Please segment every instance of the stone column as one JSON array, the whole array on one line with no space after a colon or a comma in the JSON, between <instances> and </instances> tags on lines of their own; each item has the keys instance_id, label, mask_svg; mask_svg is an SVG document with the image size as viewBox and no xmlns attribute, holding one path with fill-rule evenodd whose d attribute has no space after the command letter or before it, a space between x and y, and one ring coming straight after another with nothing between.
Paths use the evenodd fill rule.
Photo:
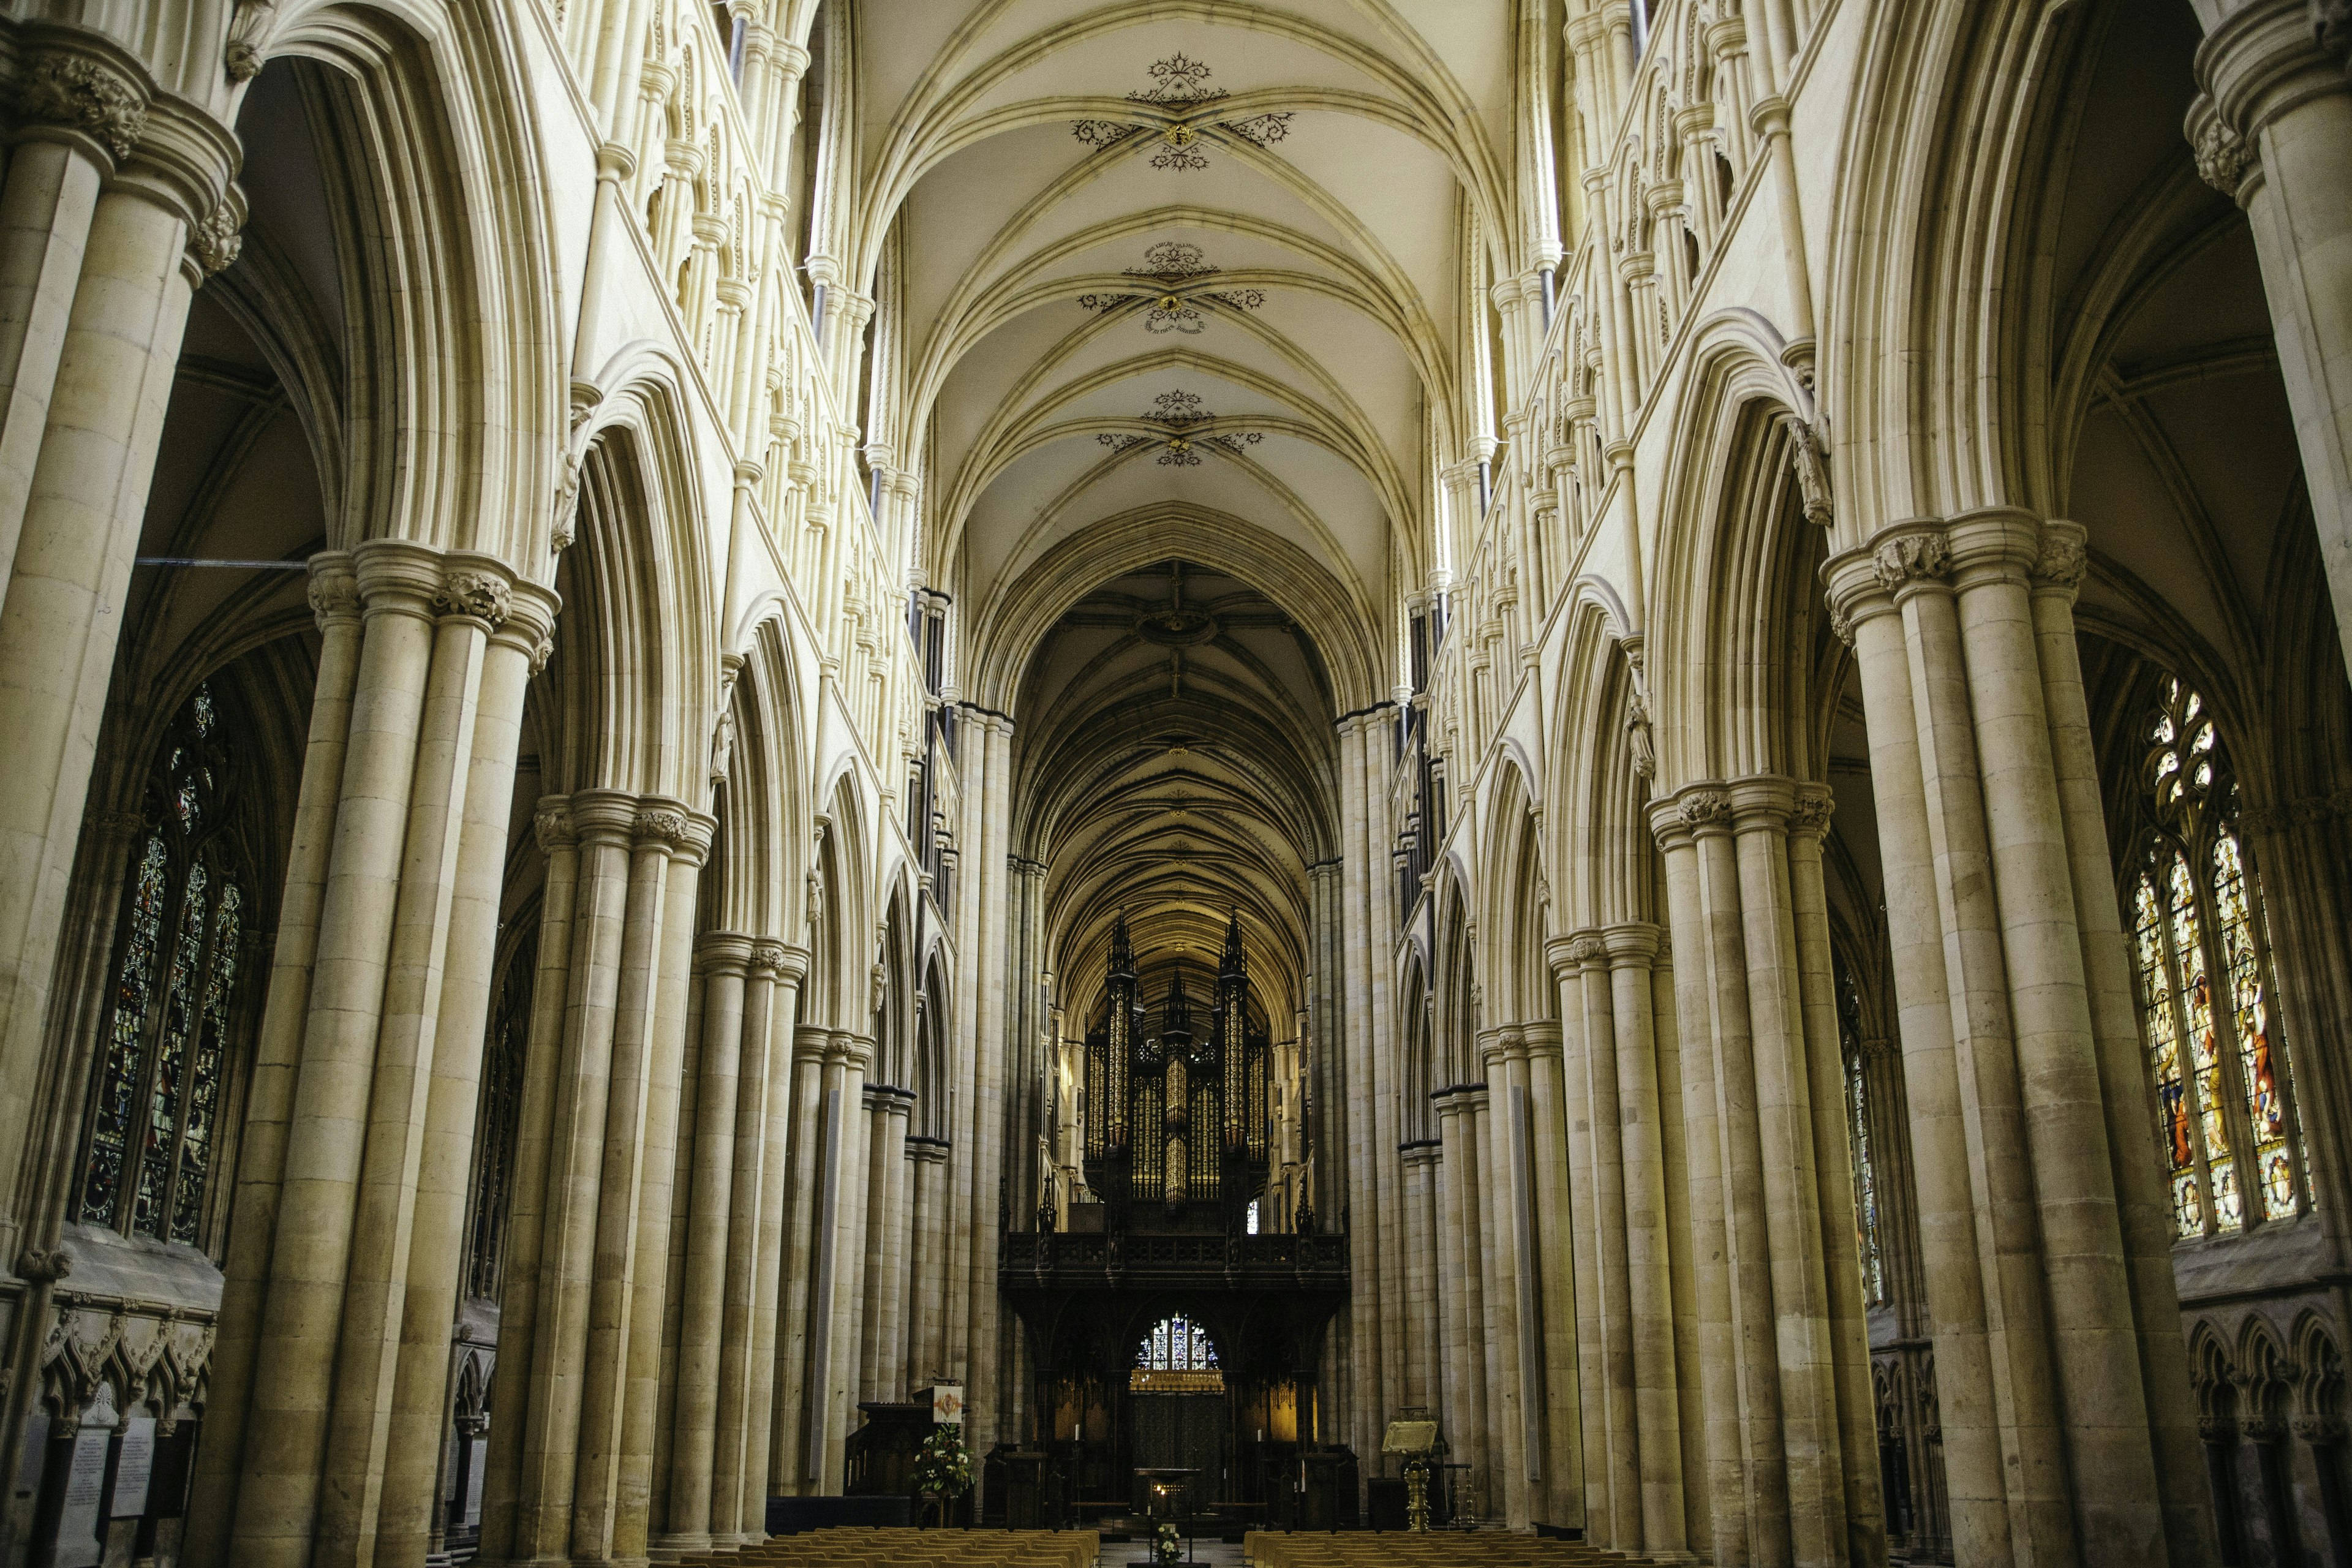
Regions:
<instances>
[{"instance_id":1,"label":"stone column","mask_svg":"<svg viewBox=\"0 0 2352 1568\"><path fill-rule=\"evenodd\" d=\"M943 1294L941 1216L949 1149L943 1142L925 1137L908 1137L906 1155L911 1165L913 1256L909 1273L908 1349L908 1381L910 1388L923 1386L942 1372L941 1343Z\"/></svg>"},{"instance_id":2,"label":"stone column","mask_svg":"<svg viewBox=\"0 0 2352 1568\"><path fill-rule=\"evenodd\" d=\"M1576 1271L1572 1266L1574 1224L1564 1111L1562 1030L1559 1023L1545 1021L1523 1026L1529 1056L1529 1100L1538 1275L1542 1320L1546 1444L1544 1521L1566 1525L1585 1524L1582 1488L1583 1449L1579 1436L1580 1407Z\"/></svg>"},{"instance_id":3,"label":"stone column","mask_svg":"<svg viewBox=\"0 0 2352 1568\"><path fill-rule=\"evenodd\" d=\"M858 1239L864 1260L863 1288L859 1296L859 1344L856 1382L861 1401L884 1398L883 1300L887 1284L892 1173L904 1163L902 1151L890 1145L888 1122L897 1090L887 1083L870 1083L863 1094L866 1158L863 1174Z\"/></svg>"},{"instance_id":4,"label":"stone column","mask_svg":"<svg viewBox=\"0 0 2352 1568\"><path fill-rule=\"evenodd\" d=\"M2352 661L2352 84L2346 79L2352 30L2339 7L2307 0L2193 0L2207 36L2194 61L2200 93L2185 125L2200 176L2245 209L2252 226L2319 541L2348 661Z\"/></svg>"},{"instance_id":5,"label":"stone column","mask_svg":"<svg viewBox=\"0 0 2352 1568\"><path fill-rule=\"evenodd\" d=\"M1577 970L1573 993L1563 984L1563 1005L1578 1008L1581 1099L1585 1114L1584 1205L1592 1217L1591 1326L1594 1342L1588 1394L1594 1402L1588 1422L1588 1491L1605 1496L1606 1540L1611 1548L1630 1552L1643 1550L1644 1492L1642 1484L1642 1435L1636 1407L1635 1323L1628 1258L1621 1051L1617 1042L1607 944L1597 931L1571 936L1567 955Z\"/></svg>"},{"instance_id":6,"label":"stone column","mask_svg":"<svg viewBox=\"0 0 2352 1568\"><path fill-rule=\"evenodd\" d=\"M856 1415L858 1335L865 1260L864 1220L868 1118L863 1108L866 1079L872 1054L871 1040L838 1031L832 1037L825 1059L827 1142L820 1156L827 1172L811 1317L823 1336L813 1344L811 1386L817 1404L811 1421L814 1451L805 1457L807 1473L822 1496L838 1493L845 1470L844 1443Z\"/></svg>"},{"instance_id":7,"label":"stone column","mask_svg":"<svg viewBox=\"0 0 2352 1568\"><path fill-rule=\"evenodd\" d=\"M887 1122L880 1133L887 1154L887 1195L883 1213L886 1250L883 1261L885 1287L879 1299L882 1316L879 1358L879 1397L902 1400L909 1390L905 1323L910 1246L910 1172L906 1155L908 1133L914 1097L910 1090L895 1089L886 1108Z\"/></svg>"},{"instance_id":8,"label":"stone column","mask_svg":"<svg viewBox=\"0 0 2352 1568\"><path fill-rule=\"evenodd\" d=\"M1601 930L1616 1052L1616 1118L1622 1126L1624 1258L1642 1529L1637 1549L1653 1557L1685 1554L1680 1397L1671 1279L1663 1116L1659 1093L1651 967L1660 944L1660 931L1646 923L1623 923Z\"/></svg>"},{"instance_id":9,"label":"stone column","mask_svg":"<svg viewBox=\"0 0 2352 1568\"><path fill-rule=\"evenodd\" d=\"M1434 1239L1425 1215L1425 1200L1432 1179L1433 1152L1425 1142L1411 1142L1399 1145L1399 1157L1402 1167L1405 1235L1404 1292L1414 1310L1405 1325L1406 1366L1402 1395L1405 1405L1433 1409L1438 1379L1432 1373L1435 1342L1425 1337L1422 1304L1433 1300Z\"/></svg>"},{"instance_id":10,"label":"stone column","mask_svg":"<svg viewBox=\"0 0 2352 1568\"><path fill-rule=\"evenodd\" d=\"M520 1100L500 1309L501 1352L494 1392L507 1415L492 1424L487 1464L480 1555L488 1563L508 1561L518 1537L518 1514L524 1499L524 1415L532 1393L533 1353L548 1297L542 1268L548 1232L551 1169L560 1083L567 1075L557 1059L565 1037L580 854L567 796L543 796L535 814L535 832L547 862L541 900L541 928Z\"/></svg>"},{"instance_id":11,"label":"stone column","mask_svg":"<svg viewBox=\"0 0 2352 1568\"><path fill-rule=\"evenodd\" d=\"M2099 972L2120 956L2095 787L2085 795L2085 738L2071 641L2039 627L2029 577L2048 542L2035 519L1991 509L1941 524L1907 522L1835 559L1828 570L1839 612L1861 651L1883 844L1890 845L1888 881L1928 1300L1937 1336L1937 1376L1958 1552L1985 1544L2036 1561L2080 1549L2089 1563L2142 1561L2203 1539L2202 1507L2159 1484L2182 1467L2149 1410L2167 1363L2185 1356L2147 1331L2149 1272L2130 1263L2119 1218L2141 1178L2117 1174L2118 1161L2147 1163L2144 1124L2105 1104L2109 1091L2145 1103L2137 1063L2125 1068L2115 1005L2120 981ZM1956 1278L1940 1227L1962 1203L1975 1246L1975 1278ZM1983 1350L1945 1338L1982 1312ZM1957 1068L1952 1100L1938 1089L1947 1038Z\"/></svg>"},{"instance_id":12,"label":"stone column","mask_svg":"<svg viewBox=\"0 0 2352 1568\"><path fill-rule=\"evenodd\" d=\"M243 200L227 183L238 155L231 132L173 95L152 100L138 62L92 32L45 26L28 30L11 107L70 142L69 157L112 160L112 175L93 203L68 308L57 311L69 284L60 274L39 279L41 239L0 232L0 279L31 290L11 302L28 312L0 433L0 553L8 572L0 614L0 735L7 738L0 785L0 1164L13 1193L33 1131L47 1009L91 766L158 444L193 287L234 258ZM0 205L0 221L31 223L42 203L35 187L51 153L29 148L11 155L7 190L23 189L26 205ZM57 168L68 209L89 176ZM54 353L43 408L13 401L34 391ZM0 1233L0 1258L16 1258L18 1237ZM0 314L0 356L15 329ZM61 215L70 237L80 222L70 210ZM15 1202L0 1209L13 1232Z\"/></svg>"},{"instance_id":13,"label":"stone column","mask_svg":"<svg viewBox=\"0 0 2352 1568\"><path fill-rule=\"evenodd\" d=\"M312 978L295 1075L278 1212L265 1281L255 1295L258 1346L235 1503L236 1553L241 1561L308 1561L315 1540L350 1548L373 1522L344 1510L345 1488L322 1489L328 1475L378 1475L394 1368L421 1127L432 1061L431 1017L437 1005L484 644L489 626L504 619L510 590L502 575L471 570L446 577L440 554L400 541L373 541L354 557L363 612L361 648Z\"/></svg>"},{"instance_id":14,"label":"stone column","mask_svg":"<svg viewBox=\"0 0 2352 1568\"><path fill-rule=\"evenodd\" d=\"M216 1505L191 1510L182 1545L193 1562L222 1560L234 1510L217 1503L234 1497L285 1166L287 1145L334 833L360 661L362 621L358 583L348 553L322 552L311 560L310 596L320 632L321 647L271 969L255 1052L236 1179L205 1418L207 1441L200 1446L194 1479L195 1496L216 1500Z\"/></svg>"},{"instance_id":15,"label":"stone column","mask_svg":"<svg viewBox=\"0 0 2352 1568\"><path fill-rule=\"evenodd\" d=\"M776 1394L783 1241L793 1129L793 1054L800 990L809 969L808 950L782 942L761 942L755 948L747 1003L747 1029L757 1017L762 1085L756 1226L748 1247L730 1252L728 1323L739 1304L748 1300L749 1322L746 1333L723 1331L719 1416L721 1455L734 1452L730 1435L740 1428L741 1455L734 1491L733 1535L745 1546L765 1540L766 1507L784 1413ZM745 1175L742 1101L739 1096L738 1192ZM726 1494L714 1503L714 1537L725 1523Z\"/></svg>"},{"instance_id":16,"label":"stone column","mask_svg":"<svg viewBox=\"0 0 2352 1568\"><path fill-rule=\"evenodd\" d=\"M737 1159L736 1141L745 1017L745 990L754 948L753 940L738 932L708 932L698 942L704 994L695 1106L696 1124L684 1272L681 1279L667 1531L654 1543L666 1551L703 1551L711 1547L720 1358Z\"/></svg>"},{"instance_id":17,"label":"stone column","mask_svg":"<svg viewBox=\"0 0 2352 1568\"><path fill-rule=\"evenodd\" d=\"M1440 1289L1447 1330L1444 1428L1456 1459L1473 1467L1466 1482L1470 1488L1485 1485L1488 1452L1484 1394L1488 1384L1485 1361L1484 1329L1477 1287L1479 1274L1475 1204L1475 1161L1472 1147L1475 1126L1465 1123L1466 1101L1462 1088L1443 1088L1434 1094L1441 1144L1439 1170L1444 1232L1439 1254ZM1460 1497L1458 1506L1475 1506L1475 1495Z\"/></svg>"},{"instance_id":18,"label":"stone column","mask_svg":"<svg viewBox=\"0 0 2352 1568\"><path fill-rule=\"evenodd\" d=\"M1378 1454L1385 1392L1381 1252L1376 1236L1380 1212L1378 1125L1371 1102L1375 1095L1370 1014L1371 942L1368 916L1379 867L1370 856L1366 802L1368 726L1360 716L1339 721L1342 914L1339 926L1344 980L1341 1021L1346 1041L1345 1093L1348 1099L1348 1189L1343 1217L1351 1240L1350 1313L1354 1405L1348 1440L1361 1458Z\"/></svg>"},{"instance_id":19,"label":"stone column","mask_svg":"<svg viewBox=\"0 0 2352 1568\"><path fill-rule=\"evenodd\" d=\"M475 576L470 590L445 595L442 636L445 654L452 629L467 630L509 603L512 611L495 622L479 657L479 682L450 893L443 903L444 964L436 1016L415 1026L429 1044L431 1065L417 1163L397 1362L375 1549L380 1560L403 1561L422 1554L436 1528L437 1462L448 1416L451 1339L461 1297L484 1047L492 1003L513 803L514 773L528 684L551 653L556 597L550 590L518 581L507 601L490 587L498 576ZM465 587L454 572L448 587Z\"/></svg>"},{"instance_id":20,"label":"stone column","mask_svg":"<svg viewBox=\"0 0 2352 1568\"><path fill-rule=\"evenodd\" d=\"M819 1147L824 1129L823 1074L829 1035L823 1027L803 1023L793 1036L790 1159L778 1345L773 1381L771 1486L778 1495L798 1495L807 1489L808 1424L814 1385L810 1373L811 1303L820 1184Z\"/></svg>"},{"instance_id":21,"label":"stone column","mask_svg":"<svg viewBox=\"0 0 2352 1568\"><path fill-rule=\"evenodd\" d=\"M974 781L981 836L971 892L978 900L974 960L961 994L978 1016L971 1153L971 1187L966 1242L970 1249L966 1441L979 1453L999 1437L999 1384L1005 1370L999 1325L996 1261L1003 1188L1005 1129L1005 1026L1010 910L1007 867L1012 723L1002 717L982 716L974 728L989 731L984 773Z\"/></svg>"}]
</instances>

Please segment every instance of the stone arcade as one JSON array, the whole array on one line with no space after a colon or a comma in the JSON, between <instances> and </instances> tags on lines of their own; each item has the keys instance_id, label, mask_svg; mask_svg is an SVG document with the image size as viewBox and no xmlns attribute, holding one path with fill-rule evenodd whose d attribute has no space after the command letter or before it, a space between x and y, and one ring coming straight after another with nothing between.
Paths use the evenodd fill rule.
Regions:
<instances>
[{"instance_id":1,"label":"stone arcade","mask_svg":"<svg viewBox=\"0 0 2352 1568\"><path fill-rule=\"evenodd\" d=\"M983 1527L1182 1512L1223 1530L1392 1520L1401 1416L1435 1423L1452 1522L1722 1568L1935 1562L2071 1568L2352 1563L2345 1352L2352 1300L2352 10L2330 0L0 0L0 1563L274 1568L751 1559L782 1513L878 1503L883 1431L960 1387Z\"/></svg>"}]
</instances>

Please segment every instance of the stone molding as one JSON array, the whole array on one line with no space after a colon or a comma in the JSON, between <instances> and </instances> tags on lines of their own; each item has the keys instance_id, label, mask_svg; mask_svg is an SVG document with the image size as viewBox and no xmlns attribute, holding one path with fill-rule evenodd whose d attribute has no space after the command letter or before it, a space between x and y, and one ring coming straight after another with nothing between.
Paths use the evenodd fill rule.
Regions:
<instances>
[{"instance_id":1,"label":"stone molding","mask_svg":"<svg viewBox=\"0 0 2352 1568\"><path fill-rule=\"evenodd\" d=\"M705 931L695 942L695 960L697 966L706 973L748 976L754 965L758 945L754 939L745 934L730 931Z\"/></svg>"},{"instance_id":2,"label":"stone molding","mask_svg":"<svg viewBox=\"0 0 2352 1568\"><path fill-rule=\"evenodd\" d=\"M1789 829L1792 837L1801 836L1817 840L1825 837L1835 808L1834 794L1829 785L1817 784L1801 784L1796 786L1795 800L1789 819Z\"/></svg>"},{"instance_id":3,"label":"stone molding","mask_svg":"<svg viewBox=\"0 0 2352 1568\"><path fill-rule=\"evenodd\" d=\"M2332 821L2352 820L2352 786L2346 786L2328 793L2310 795L2277 805L2252 805L2242 808L2239 821L2247 831L2265 836L2282 833L2294 826L2318 826Z\"/></svg>"},{"instance_id":4,"label":"stone molding","mask_svg":"<svg viewBox=\"0 0 2352 1568\"><path fill-rule=\"evenodd\" d=\"M1612 968L1650 968L1664 945L1664 931L1650 921L1618 922L1601 929L1601 934Z\"/></svg>"}]
</instances>

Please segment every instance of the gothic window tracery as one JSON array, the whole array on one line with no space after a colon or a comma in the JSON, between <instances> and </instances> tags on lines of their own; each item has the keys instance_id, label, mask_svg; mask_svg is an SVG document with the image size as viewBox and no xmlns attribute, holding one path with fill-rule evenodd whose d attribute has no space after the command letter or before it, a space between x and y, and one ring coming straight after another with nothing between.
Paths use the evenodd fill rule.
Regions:
<instances>
[{"instance_id":1,"label":"gothic window tracery","mask_svg":"<svg viewBox=\"0 0 2352 1568\"><path fill-rule=\"evenodd\" d=\"M1220 1367L1216 1349L1206 1331L1183 1315L1172 1315L1155 1323L1138 1349L1137 1369L1160 1372L1214 1370Z\"/></svg>"},{"instance_id":2,"label":"gothic window tracery","mask_svg":"<svg viewBox=\"0 0 2352 1568\"><path fill-rule=\"evenodd\" d=\"M209 684L199 687L166 731L149 786L146 830L133 852L121 921L112 994L98 1050L74 1217L83 1223L190 1246L204 1245L206 1196L216 1159L228 1039L243 991L250 887L233 830L237 764Z\"/></svg>"},{"instance_id":3,"label":"gothic window tracery","mask_svg":"<svg viewBox=\"0 0 2352 1568\"><path fill-rule=\"evenodd\" d=\"M2240 794L2208 706L2193 689L2168 675L2144 727L2139 803L2145 819L2126 867L2123 898L2151 1080L2152 1106L2178 1237L2224 1236L2303 1213L2310 1204L2308 1165L2294 1104L2285 1031L2278 1016L2259 885L2239 831Z\"/></svg>"}]
</instances>

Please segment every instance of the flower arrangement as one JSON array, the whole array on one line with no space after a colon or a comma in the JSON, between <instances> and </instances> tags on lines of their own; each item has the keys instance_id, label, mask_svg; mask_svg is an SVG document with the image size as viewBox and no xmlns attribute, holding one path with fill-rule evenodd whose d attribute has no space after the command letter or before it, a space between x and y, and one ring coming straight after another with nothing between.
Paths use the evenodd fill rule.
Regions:
<instances>
[{"instance_id":1,"label":"flower arrangement","mask_svg":"<svg viewBox=\"0 0 2352 1568\"><path fill-rule=\"evenodd\" d=\"M1155 1537L1154 1554L1159 1563L1171 1563L1181 1561L1184 1555L1183 1544L1176 1526L1172 1521L1166 1521L1158 1526Z\"/></svg>"},{"instance_id":2,"label":"flower arrangement","mask_svg":"<svg viewBox=\"0 0 2352 1568\"><path fill-rule=\"evenodd\" d=\"M950 1499L960 1498L971 1489L971 1458L962 1441L960 1424L946 1423L936 1426L919 1451L913 1477L919 1490Z\"/></svg>"}]
</instances>

